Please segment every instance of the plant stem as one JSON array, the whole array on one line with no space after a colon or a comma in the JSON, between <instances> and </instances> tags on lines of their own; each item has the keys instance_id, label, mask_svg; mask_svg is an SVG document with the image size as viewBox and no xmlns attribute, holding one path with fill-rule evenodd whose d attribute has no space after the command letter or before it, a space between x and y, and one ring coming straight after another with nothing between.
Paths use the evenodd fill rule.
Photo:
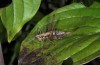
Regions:
<instances>
[{"instance_id":1,"label":"plant stem","mask_svg":"<svg viewBox=\"0 0 100 65\"><path fill-rule=\"evenodd\" d=\"M2 51L1 42L0 44L0 65L5 65L4 62Z\"/></svg>"}]
</instances>

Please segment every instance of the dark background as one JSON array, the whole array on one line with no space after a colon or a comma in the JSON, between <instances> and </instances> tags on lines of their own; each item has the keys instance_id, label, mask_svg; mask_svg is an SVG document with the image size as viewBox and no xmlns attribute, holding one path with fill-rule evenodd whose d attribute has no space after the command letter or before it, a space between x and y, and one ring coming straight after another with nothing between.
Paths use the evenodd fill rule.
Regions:
<instances>
[{"instance_id":1,"label":"dark background","mask_svg":"<svg viewBox=\"0 0 100 65\"><path fill-rule=\"evenodd\" d=\"M7 41L3 41L3 44L2 45L4 57L5 65L9 65L11 63L13 65L18 65L18 57L20 46L20 44L22 41L32 29L41 18L50 13L56 9L62 7L66 5L68 5L74 2L80 2L84 4L85 6L89 7L93 2L94 1L100 2L100 0L42 0L41 6L40 6L39 10L35 16L31 21L30 19L30 22L26 23L22 29L20 34L19 32L18 38L17 38L10 43L10 45ZM2 8L6 7L11 4L12 0L0 0L0 8ZM92 61L84 65L100 65L100 58L97 58ZM65 62L61 65L66 65L66 62L68 61L63 61ZM33 21L32 23L33 19L35 19L34 22L33 24Z\"/></svg>"}]
</instances>

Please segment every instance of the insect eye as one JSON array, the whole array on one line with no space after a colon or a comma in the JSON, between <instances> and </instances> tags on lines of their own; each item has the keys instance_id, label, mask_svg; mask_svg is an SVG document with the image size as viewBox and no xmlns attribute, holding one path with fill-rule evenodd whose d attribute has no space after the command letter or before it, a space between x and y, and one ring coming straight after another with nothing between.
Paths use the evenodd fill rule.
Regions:
<instances>
[{"instance_id":1,"label":"insect eye","mask_svg":"<svg viewBox=\"0 0 100 65\"><path fill-rule=\"evenodd\" d=\"M3 8L9 5L12 1L13 0L0 0L0 8Z\"/></svg>"}]
</instances>

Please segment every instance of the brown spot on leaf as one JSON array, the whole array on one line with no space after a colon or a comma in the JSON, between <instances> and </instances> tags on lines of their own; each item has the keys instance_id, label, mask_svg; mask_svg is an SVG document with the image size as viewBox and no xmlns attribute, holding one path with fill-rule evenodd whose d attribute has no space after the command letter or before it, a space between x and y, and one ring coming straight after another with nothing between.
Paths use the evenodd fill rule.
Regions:
<instances>
[{"instance_id":1,"label":"brown spot on leaf","mask_svg":"<svg viewBox=\"0 0 100 65\"><path fill-rule=\"evenodd\" d=\"M20 54L19 59L19 65L52 65L56 62L54 60L56 59L50 55L52 54L48 53L44 53L42 52L46 50L52 45L45 45L47 46L42 46L44 47L31 51L33 52L29 52L28 53L29 49L25 48L24 47ZM49 62L49 60L50 60L50 61Z\"/></svg>"},{"instance_id":2,"label":"brown spot on leaf","mask_svg":"<svg viewBox=\"0 0 100 65\"><path fill-rule=\"evenodd\" d=\"M18 63L20 63L21 64L23 60L26 56L28 53L29 49L25 47L24 47L21 52L20 51Z\"/></svg>"},{"instance_id":3,"label":"brown spot on leaf","mask_svg":"<svg viewBox=\"0 0 100 65\"><path fill-rule=\"evenodd\" d=\"M41 49L38 49L31 52L29 54L28 52L25 52L25 50L28 51L24 48L24 50L21 53L19 57L19 63L20 65L31 65L32 63L35 62L36 60L39 59L41 55ZM24 51L24 52L23 52Z\"/></svg>"},{"instance_id":4,"label":"brown spot on leaf","mask_svg":"<svg viewBox=\"0 0 100 65\"><path fill-rule=\"evenodd\" d=\"M44 59L45 58L41 57L39 58L30 65L44 65Z\"/></svg>"}]
</instances>

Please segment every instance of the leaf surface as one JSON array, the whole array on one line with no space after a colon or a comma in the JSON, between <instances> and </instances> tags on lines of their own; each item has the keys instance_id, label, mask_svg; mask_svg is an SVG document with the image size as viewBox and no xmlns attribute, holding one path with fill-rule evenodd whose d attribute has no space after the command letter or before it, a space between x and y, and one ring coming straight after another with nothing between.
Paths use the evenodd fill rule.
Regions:
<instances>
[{"instance_id":1,"label":"leaf surface","mask_svg":"<svg viewBox=\"0 0 100 65\"><path fill-rule=\"evenodd\" d=\"M63 61L69 58L71 58L73 62L73 65L79 65L88 62L93 59L99 55L100 55L100 44L99 46L100 40L99 42L100 36L100 11L99 13L100 6L96 6L100 4L99 3L95 3L90 7L86 7L83 5L79 3L73 3L73 4L61 8L56 10L50 14L46 16L41 20L38 23L33 29L30 33L22 43L21 48L19 59L19 64L22 65L41 65L61 65ZM43 40L43 39L47 37L45 35L49 32L53 30L54 31L62 31L70 34L68 34L64 36L60 39L55 39L51 40L52 37L53 39L53 36L49 37L45 40ZM41 34L45 34L44 35L42 38L42 40L40 40L36 36ZM39 38L41 39L41 37ZM56 36L57 38L57 35Z\"/></svg>"},{"instance_id":2,"label":"leaf surface","mask_svg":"<svg viewBox=\"0 0 100 65\"><path fill-rule=\"evenodd\" d=\"M23 25L27 22L34 16L38 9L40 4L41 0L13 0L12 4L7 7L3 9L2 16L1 16L3 24L5 27L7 31L8 41L9 42L11 42L15 35L22 29Z\"/></svg>"}]
</instances>

